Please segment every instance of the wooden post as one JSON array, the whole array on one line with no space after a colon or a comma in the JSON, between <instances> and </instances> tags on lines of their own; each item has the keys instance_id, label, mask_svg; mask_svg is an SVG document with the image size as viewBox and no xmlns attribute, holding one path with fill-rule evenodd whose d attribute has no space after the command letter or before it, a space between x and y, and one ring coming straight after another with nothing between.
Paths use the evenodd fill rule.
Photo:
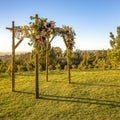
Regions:
<instances>
[{"instance_id":1,"label":"wooden post","mask_svg":"<svg viewBox=\"0 0 120 120\"><path fill-rule=\"evenodd\" d=\"M12 28L7 27L5 28L11 31L12 31L12 55L11 60L12 58L11 67L11 72L12 86L12 92L16 91L15 90L15 36L14 25L14 21L12 21Z\"/></svg>"},{"instance_id":2,"label":"wooden post","mask_svg":"<svg viewBox=\"0 0 120 120\"><path fill-rule=\"evenodd\" d=\"M14 21L12 21L12 28L7 27L5 28L11 31L12 31L12 58L11 56L12 60L11 69L12 78L11 76L12 82L12 92L15 91L15 50L23 40L22 38L15 46L15 33L14 29L15 25L14 27ZM35 79L35 90L36 98L39 98L39 88L38 73L38 53L36 53L36 58L35 63L36 61L36 65L35 76L36 74ZM36 16L37 18L37 15ZM36 21L37 23L37 20Z\"/></svg>"},{"instance_id":3,"label":"wooden post","mask_svg":"<svg viewBox=\"0 0 120 120\"><path fill-rule=\"evenodd\" d=\"M71 79L70 68L70 50L71 49L67 48L67 63L68 75L68 79L69 83L71 83Z\"/></svg>"},{"instance_id":4,"label":"wooden post","mask_svg":"<svg viewBox=\"0 0 120 120\"><path fill-rule=\"evenodd\" d=\"M46 46L46 82L48 82L48 48L49 50L48 46L49 47L48 43L49 45L48 41L49 42L47 39Z\"/></svg>"},{"instance_id":5,"label":"wooden post","mask_svg":"<svg viewBox=\"0 0 120 120\"><path fill-rule=\"evenodd\" d=\"M36 99L39 98L39 84L38 75L39 77L38 68L38 53L36 53L36 57L35 64L36 65L35 72L35 93Z\"/></svg>"},{"instance_id":6,"label":"wooden post","mask_svg":"<svg viewBox=\"0 0 120 120\"><path fill-rule=\"evenodd\" d=\"M14 25L14 21L12 21L12 91L15 91L15 39L14 36L15 38Z\"/></svg>"}]
</instances>

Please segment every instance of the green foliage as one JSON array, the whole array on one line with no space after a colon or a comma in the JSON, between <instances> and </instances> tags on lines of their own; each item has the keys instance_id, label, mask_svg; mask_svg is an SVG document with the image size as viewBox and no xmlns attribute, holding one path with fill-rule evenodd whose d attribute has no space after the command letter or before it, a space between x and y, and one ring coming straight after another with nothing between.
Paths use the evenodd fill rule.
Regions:
<instances>
[{"instance_id":1,"label":"green foliage","mask_svg":"<svg viewBox=\"0 0 120 120\"><path fill-rule=\"evenodd\" d=\"M90 69L114 69L119 67L117 63L116 62L112 62L113 60L113 58L110 59L112 59L111 63L109 60L110 58L110 54L108 60L108 53L106 50L96 51L83 51L77 50L70 53L71 55L70 54L71 59L70 64L71 68L76 69L78 68L79 70ZM63 69L65 68L67 70L66 64L67 66L67 61L66 57L67 55L67 51L62 51L62 49L58 47L52 47L49 52L48 57L48 65L52 65L54 67L50 69ZM15 70L16 72L28 71L34 71L35 67L35 60L34 51L31 53L27 53L19 55L16 55L16 59L15 62L16 66ZM9 57L5 56L0 65L2 70L3 68L5 69L0 71L2 72L8 72L6 73L11 74L11 60L9 55ZM40 71L44 71L46 68L46 58L45 54L46 53L42 54L43 53L39 54L39 69ZM115 57L114 61L116 61L117 58Z\"/></svg>"},{"instance_id":2,"label":"green foliage","mask_svg":"<svg viewBox=\"0 0 120 120\"><path fill-rule=\"evenodd\" d=\"M34 63L30 62L27 64L27 69L28 71L32 71L36 68L35 67Z\"/></svg>"},{"instance_id":3,"label":"green foliage","mask_svg":"<svg viewBox=\"0 0 120 120\"><path fill-rule=\"evenodd\" d=\"M100 60L100 59L97 61L96 68L103 69L103 71L106 67L106 64L104 59Z\"/></svg>"},{"instance_id":4,"label":"green foliage","mask_svg":"<svg viewBox=\"0 0 120 120\"><path fill-rule=\"evenodd\" d=\"M120 68L120 27L117 27L117 34L116 38L112 32L110 32L110 36L111 40L110 39L110 44L112 48L113 49L108 50L108 58L111 64L114 69Z\"/></svg>"},{"instance_id":5,"label":"green foliage","mask_svg":"<svg viewBox=\"0 0 120 120\"><path fill-rule=\"evenodd\" d=\"M66 64L64 67L65 72L66 70L67 72L68 67Z\"/></svg>"},{"instance_id":6,"label":"green foliage","mask_svg":"<svg viewBox=\"0 0 120 120\"><path fill-rule=\"evenodd\" d=\"M11 70L11 66L9 65L6 71L6 72L10 77L12 72Z\"/></svg>"},{"instance_id":7,"label":"green foliage","mask_svg":"<svg viewBox=\"0 0 120 120\"><path fill-rule=\"evenodd\" d=\"M77 69L77 65L74 65L73 63L72 68L73 69Z\"/></svg>"},{"instance_id":8,"label":"green foliage","mask_svg":"<svg viewBox=\"0 0 120 120\"><path fill-rule=\"evenodd\" d=\"M62 65L58 64L55 66L56 70L61 70L61 66Z\"/></svg>"},{"instance_id":9,"label":"green foliage","mask_svg":"<svg viewBox=\"0 0 120 120\"><path fill-rule=\"evenodd\" d=\"M52 39L51 38L53 39L54 38L56 34L55 29L55 22L53 21L48 21L48 19L46 18L38 18L38 16L37 14L34 18L33 15L31 18L33 19L30 19L34 21L32 22L31 22L29 27L30 31L30 33L31 43L29 44L34 44L34 47L38 50L45 49L47 44L51 41L48 41Z\"/></svg>"},{"instance_id":10,"label":"green foliage","mask_svg":"<svg viewBox=\"0 0 120 120\"><path fill-rule=\"evenodd\" d=\"M68 26L63 26L62 31L60 31L61 36L62 36L67 49L68 49L72 50L74 46L75 43L74 38L75 40L75 35L76 35L74 31L73 32L72 27Z\"/></svg>"},{"instance_id":11,"label":"green foliage","mask_svg":"<svg viewBox=\"0 0 120 120\"><path fill-rule=\"evenodd\" d=\"M43 71L42 65L39 65L39 71Z\"/></svg>"},{"instance_id":12,"label":"green foliage","mask_svg":"<svg viewBox=\"0 0 120 120\"><path fill-rule=\"evenodd\" d=\"M48 70L54 70L56 68L52 65L49 65L48 68Z\"/></svg>"},{"instance_id":13,"label":"green foliage","mask_svg":"<svg viewBox=\"0 0 120 120\"><path fill-rule=\"evenodd\" d=\"M17 65L17 71L19 72L23 72L27 71L27 67L23 65Z\"/></svg>"},{"instance_id":14,"label":"green foliage","mask_svg":"<svg viewBox=\"0 0 120 120\"><path fill-rule=\"evenodd\" d=\"M83 58L82 53L82 51L81 51L77 49L78 50L74 51L73 52L71 55L71 61L72 65L74 65L78 66L81 61L82 61L82 56Z\"/></svg>"},{"instance_id":15,"label":"green foliage","mask_svg":"<svg viewBox=\"0 0 120 120\"><path fill-rule=\"evenodd\" d=\"M6 69L6 64L1 58L0 61L0 73L5 72L7 68Z\"/></svg>"},{"instance_id":16,"label":"green foliage","mask_svg":"<svg viewBox=\"0 0 120 120\"><path fill-rule=\"evenodd\" d=\"M0 60L0 73L5 73L5 72L9 74L10 76L11 72L10 74L11 70L11 65L10 56L6 55L7 56L1 56L3 57L0 56L1 57Z\"/></svg>"},{"instance_id":17,"label":"green foliage","mask_svg":"<svg viewBox=\"0 0 120 120\"><path fill-rule=\"evenodd\" d=\"M6 68L4 64L3 64L1 65L0 66L0 72L5 72L6 70Z\"/></svg>"},{"instance_id":18,"label":"green foliage","mask_svg":"<svg viewBox=\"0 0 120 120\"><path fill-rule=\"evenodd\" d=\"M84 70L88 68L87 67L82 61L78 66L79 71L80 70Z\"/></svg>"}]
</instances>

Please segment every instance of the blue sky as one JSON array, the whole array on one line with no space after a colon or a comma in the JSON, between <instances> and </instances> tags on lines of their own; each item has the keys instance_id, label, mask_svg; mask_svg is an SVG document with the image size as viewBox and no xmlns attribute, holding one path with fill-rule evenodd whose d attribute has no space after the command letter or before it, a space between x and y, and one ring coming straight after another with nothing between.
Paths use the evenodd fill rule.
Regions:
<instances>
[{"instance_id":1,"label":"blue sky","mask_svg":"<svg viewBox=\"0 0 120 120\"><path fill-rule=\"evenodd\" d=\"M11 27L11 23L14 19L16 25L24 25L29 23L30 21L30 16L37 14L35 13L39 14L39 17L48 18L48 20L52 20L56 22L56 25L62 27L62 25L68 25L72 27L76 33L75 46L76 49L87 50L102 49L106 49L110 48L109 41L110 40L109 36L109 32L113 32L116 36L116 30L117 26L120 26L120 0L0 0L0 48L0 52L11 51L11 34L8 30L4 29L7 27ZM17 49L17 51L30 51L32 48L27 44L29 40L25 39ZM61 38L57 37L56 37L52 43L52 46L58 46L62 48L62 49L66 49L65 48L64 44Z\"/></svg>"}]
</instances>

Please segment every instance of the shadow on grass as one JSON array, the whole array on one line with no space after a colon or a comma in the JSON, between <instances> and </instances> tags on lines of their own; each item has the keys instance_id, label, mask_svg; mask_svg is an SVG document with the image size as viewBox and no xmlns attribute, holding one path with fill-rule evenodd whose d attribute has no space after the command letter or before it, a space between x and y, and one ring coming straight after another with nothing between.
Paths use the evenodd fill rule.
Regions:
<instances>
[{"instance_id":1,"label":"shadow on grass","mask_svg":"<svg viewBox=\"0 0 120 120\"><path fill-rule=\"evenodd\" d=\"M14 92L20 93L31 94L35 94L35 93L23 91L15 90Z\"/></svg>"},{"instance_id":2,"label":"shadow on grass","mask_svg":"<svg viewBox=\"0 0 120 120\"><path fill-rule=\"evenodd\" d=\"M87 83L74 82L70 83L73 84L83 86L91 86L104 87L120 87L120 85L116 85L108 84L99 84Z\"/></svg>"},{"instance_id":3,"label":"shadow on grass","mask_svg":"<svg viewBox=\"0 0 120 120\"><path fill-rule=\"evenodd\" d=\"M73 97L61 96L47 95L42 95L38 98L44 100L49 100L63 102L79 103L90 104L102 105L114 107L120 107L120 102L113 101L107 100L92 99L90 98L77 98Z\"/></svg>"},{"instance_id":4,"label":"shadow on grass","mask_svg":"<svg viewBox=\"0 0 120 120\"><path fill-rule=\"evenodd\" d=\"M116 107L120 107L120 102L113 101L109 100L102 100L98 99L86 98L79 98L75 97L63 96L49 95L40 95L39 99L44 100L49 100L63 102L79 103L83 104L81 103L86 104L92 104L99 105L103 106L103 105L107 106ZM35 95L35 93L30 92L20 91L16 90L15 92L20 93L30 94Z\"/></svg>"},{"instance_id":5,"label":"shadow on grass","mask_svg":"<svg viewBox=\"0 0 120 120\"><path fill-rule=\"evenodd\" d=\"M7 74L0 74L0 78L2 79L11 77Z\"/></svg>"}]
</instances>

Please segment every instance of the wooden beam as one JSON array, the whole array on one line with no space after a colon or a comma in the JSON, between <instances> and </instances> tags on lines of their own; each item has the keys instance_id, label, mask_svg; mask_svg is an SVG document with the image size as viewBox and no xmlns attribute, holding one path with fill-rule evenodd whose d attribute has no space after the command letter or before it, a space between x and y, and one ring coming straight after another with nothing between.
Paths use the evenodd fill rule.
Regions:
<instances>
[{"instance_id":1,"label":"wooden beam","mask_svg":"<svg viewBox=\"0 0 120 120\"><path fill-rule=\"evenodd\" d=\"M64 43L65 43L66 49L67 47L67 45L66 40L64 36L65 35L62 35Z\"/></svg>"},{"instance_id":2,"label":"wooden beam","mask_svg":"<svg viewBox=\"0 0 120 120\"><path fill-rule=\"evenodd\" d=\"M15 29L13 28L6 27L6 29L11 31Z\"/></svg>"},{"instance_id":3,"label":"wooden beam","mask_svg":"<svg viewBox=\"0 0 120 120\"><path fill-rule=\"evenodd\" d=\"M49 45L49 41L47 39L46 44L46 82L48 82L48 57Z\"/></svg>"},{"instance_id":4,"label":"wooden beam","mask_svg":"<svg viewBox=\"0 0 120 120\"><path fill-rule=\"evenodd\" d=\"M36 53L35 66L35 94L37 100L39 97L39 79L38 66L38 53Z\"/></svg>"},{"instance_id":5,"label":"wooden beam","mask_svg":"<svg viewBox=\"0 0 120 120\"><path fill-rule=\"evenodd\" d=\"M70 66L70 50L71 49L67 48L67 63L68 75L68 79L69 83L71 83L71 79Z\"/></svg>"},{"instance_id":6,"label":"wooden beam","mask_svg":"<svg viewBox=\"0 0 120 120\"><path fill-rule=\"evenodd\" d=\"M15 50L23 40L22 38L20 41L19 39L19 41L15 46Z\"/></svg>"},{"instance_id":7,"label":"wooden beam","mask_svg":"<svg viewBox=\"0 0 120 120\"><path fill-rule=\"evenodd\" d=\"M51 40L48 42L51 43L55 36L56 35L52 36Z\"/></svg>"},{"instance_id":8,"label":"wooden beam","mask_svg":"<svg viewBox=\"0 0 120 120\"><path fill-rule=\"evenodd\" d=\"M15 38L14 27L14 21L12 21L12 29L9 30L12 30L12 90L14 93L15 89L15 41L14 36Z\"/></svg>"}]
</instances>

